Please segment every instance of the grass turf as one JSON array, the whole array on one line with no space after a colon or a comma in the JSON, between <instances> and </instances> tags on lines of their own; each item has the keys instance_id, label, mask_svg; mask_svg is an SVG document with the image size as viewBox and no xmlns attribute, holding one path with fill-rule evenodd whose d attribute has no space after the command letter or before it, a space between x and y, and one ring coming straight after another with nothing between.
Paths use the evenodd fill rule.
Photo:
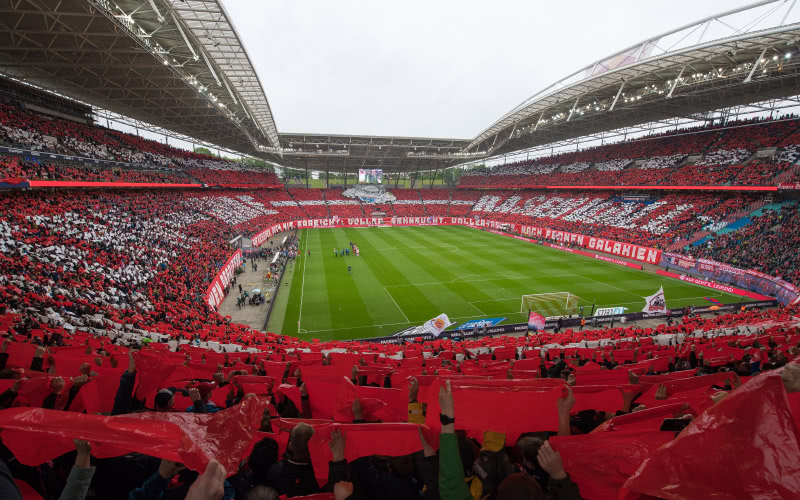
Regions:
<instances>
[{"instance_id":1,"label":"grass turf","mask_svg":"<svg viewBox=\"0 0 800 500\"><path fill-rule=\"evenodd\" d=\"M597 307L625 306L635 313L644 307L644 297L656 292L663 284L668 307L678 308L690 305L710 305L703 297L714 297L724 303L740 302L740 297L652 274L461 226L430 226L424 227L305 229L299 232L301 254L296 260L281 333L306 339L341 340L389 335L411 326L419 325L443 312L458 323L486 317L507 317L506 323L527 322L527 313L520 313L521 295L537 293L569 292L580 297L588 315L593 300ZM361 256L335 257L332 249L346 249L351 241L360 247Z\"/></svg>"}]
</instances>

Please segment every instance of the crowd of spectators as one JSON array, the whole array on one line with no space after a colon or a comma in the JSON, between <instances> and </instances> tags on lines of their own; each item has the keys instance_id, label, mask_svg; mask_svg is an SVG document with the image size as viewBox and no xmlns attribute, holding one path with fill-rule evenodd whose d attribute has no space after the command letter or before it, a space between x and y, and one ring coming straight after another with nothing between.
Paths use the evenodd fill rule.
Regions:
<instances>
[{"instance_id":1,"label":"crowd of spectators","mask_svg":"<svg viewBox=\"0 0 800 500\"><path fill-rule=\"evenodd\" d=\"M116 169L102 169L77 165L67 168L50 164L46 165L30 162L17 162L12 166L8 165L11 159L1 159L0 178L10 177L31 179L134 182L173 182L174 178L192 177L193 181L211 185L279 185L280 181L274 173L228 160L188 151L134 135L98 126L50 117L40 114L21 110L13 106L0 103L0 144L80 157L129 163L130 167ZM176 170L173 175L142 170L142 167L156 167Z\"/></svg>"},{"instance_id":2,"label":"crowd of spectators","mask_svg":"<svg viewBox=\"0 0 800 500\"><path fill-rule=\"evenodd\" d=\"M392 344L302 341L268 333L224 345L200 340L191 330L166 336L128 331L123 334L53 328L12 300L0 305L0 430L0 492L3 498L120 499L257 500L282 498L376 500L412 499L591 500L626 496L630 498L791 497L796 491L796 471L800 466L797 404L800 386L800 334L793 309L747 309L711 318L685 314L674 324L654 328L634 326L457 341L448 339ZM759 461L719 461L717 446L732 446L744 456L760 456Z\"/></svg>"},{"instance_id":3,"label":"crowd of spectators","mask_svg":"<svg viewBox=\"0 0 800 500\"><path fill-rule=\"evenodd\" d=\"M325 189L324 195L330 215L347 218L358 217L363 217L365 214L359 200L348 198L343 196L343 190L340 188Z\"/></svg>"},{"instance_id":4,"label":"crowd of spectators","mask_svg":"<svg viewBox=\"0 0 800 500\"><path fill-rule=\"evenodd\" d=\"M196 180L186 176L181 171L167 170L89 167L81 165L74 166L60 163L47 163L28 161L12 157L0 157L0 179L12 179L105 182L189 184L197 184Z\"/></svg>"},{"instance_id":5,"label":"crowd of spectators","mask_svg":"<svg viewBox=\"0 0 800 500\"><path fill-rule=\"evenodd\" d=\"M515 191L490 190L481 192L481 198L473 205L469 215L506 222L529 225L624 241L636 242L643 245L665 249L672 243L716 222L724 221L758 199L744 195L680 194L673 194L657 197L624 197L612 192L595 191L585 192L555 193L536 191Z\"/></svg>"},{"instance_id":6,"label":"crowd of spectators","mask_svg":"<svg viewBox=\"0 0 800 500\"><path fill-rule=\"evenodd\" d=\"M489 168L476 168L466 171L460 181L460 186L514 186L652 185L773 185L779 182L793 182L798 178L791 169L798 157L795 153L800 137L796 132L800 125L800 121L789 117L781 117L775 120L757 120L728 123L724 129L719 126L683 130L634 140ZM751 158L756 151L765 148L779 148L773 160L762 160L753 165ZM701 160L682 166L691 155L702 156Z\"/></svg>"},{"instance_id":7,"label":"crowd of spectators","mask_svg":"<svg viewBox=\"0 0 800 500\"><path fill-rule=\"evenodd\" d=\"M740 268L751 269L782 278L787 281L794 283L800 282L800 257L797 250L800 246L800 236L797 230L800 225L800 213L795 203L782 206L779 210L766 210L763 215L752 218L748 224L734 231L716 235L700 245L689 247L688 252L694 256L731 264Z\"/></svg>"},{"instance_id":8,"label":"crowd of spectators","mask_svg":"<svg viewBox=\"0 0 800 500\"><path fill-rule=\"evenodd\" d=\"M665 499L685 488L685 498L712 497L727 485L663 467L677 460L698 467L713 461L714 446L698 446L693 437L741 445L744 454L768 435L786 449L757 448L800 470L797 434L789 401L800 389L800 366L788 362L800 354L800 335L793 308L747 310L710 318L684 315L673 325L572 330L513 338L444 339L404 345L303 341L236 325L205 305L204 291L232 251L226 242L239 233L251 234L278 221L309 217L309 207L355 207L329 203L345 199L338 191L204 190L177 191L9 192L0 197L0 369L0 459L1 498L126 499L257 499L313 495L318 499L598 499L618 496L621 491ZM519 222L657 246L749 206L755 199L739 195L676 194L648 199L627 199L605 192L546 193L533 191L408 190L396 197L424 210L434 206L470 207L469 216ZM708 257L796 279L797 207L766 213L741 230L713 240ZM735 486L756 498L766 491L794 492L791 475L756 474ZM760 425L765 408L787 420Z\"/></svg>"}]
</instances>

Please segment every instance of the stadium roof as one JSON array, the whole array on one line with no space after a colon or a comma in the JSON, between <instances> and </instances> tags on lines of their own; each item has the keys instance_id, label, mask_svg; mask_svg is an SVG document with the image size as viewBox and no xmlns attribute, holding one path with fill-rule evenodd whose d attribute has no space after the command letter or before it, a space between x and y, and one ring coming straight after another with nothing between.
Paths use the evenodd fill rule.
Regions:
<instances>
[{"instance_id":1,"label":"stadium roof","mask_svg":"<svg viewBox=\"0 0 800 500\"><path fill-rule=\"evenodd\" d=\"M4 74L122 115L237 152L268 158L289 166L325 170L380 168L390 171L440 168L529 148L562 143L631 126L677 118L703 119L707 111L800 94L800 24L793 0L765 0L698 21L644 41L579 70L532 96L472 139L448 139L279 133L263 87L239 38L219 0L0 0L0 71Z\"/></svg>"},{"instance_id":2,"label":"stadium roof","mask_svg":"<svg viewBox=\"0 0 800 500\"><path fill-rule=\"evenodd\" d=\"M245 51L221 4L214 0L0 0L0 72L15 78L105 109L156 125L165 129L243 153L255 153L262 147L278 147L278 133L265 93Z\"/></svg>"},{"instance_id":3,"label":"stadium roof","mask_svg":"<svg viewBox=\"0 0 800 500\"><path fill-rule=\"evenodd\" d=\"M488 156L556 143L635 125L675 118L702 118L704 112L776 98L800 95L800 23L786 23L797 16L794 0L765 0L703 19L644 41L580 69L537 93L507 113L471 141L465 152L486 151Z\"/></svg>"},{"instance_id":4,"label":"stadium roof","mask_svg":"<svg viewBox=\"0 0 800 500\"><path fill-rule=\"evenodd\" d=\"M450 162L454 157L466 159L475 155L461 156L461 152L469 143L468 139L425 138L304 134L280 134L284 164L300 168L306 168L319 170L352 171L363 168L370 169L383 169L389 171L429 170L442 167L443 162Z\"/></svg>"}]
</instances>

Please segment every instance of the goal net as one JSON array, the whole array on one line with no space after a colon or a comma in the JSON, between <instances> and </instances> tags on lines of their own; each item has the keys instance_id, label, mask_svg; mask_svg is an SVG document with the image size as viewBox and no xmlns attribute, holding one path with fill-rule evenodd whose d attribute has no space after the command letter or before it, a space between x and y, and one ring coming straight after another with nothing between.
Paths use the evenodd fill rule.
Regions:
<instances>
[{"instance_id":1,"label":"goal net","mask_svg":"<svg viewBox=\"0 0 800 500\"><path fill-rule=\"evenodd\" d=\"M520 312L526 313L532 311L537 312L545 317L550 316L566 316L578 313L578 305L581 298L568 292L556 292L554 293L546 293L522 295Z\"/></svg>"}]
</instances>

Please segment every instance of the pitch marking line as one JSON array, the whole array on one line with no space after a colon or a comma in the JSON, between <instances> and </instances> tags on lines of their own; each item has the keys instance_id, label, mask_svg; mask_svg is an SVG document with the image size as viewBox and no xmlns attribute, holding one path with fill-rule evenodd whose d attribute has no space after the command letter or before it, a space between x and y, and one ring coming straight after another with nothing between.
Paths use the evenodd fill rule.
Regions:
<instances>
[{"instance_id":1,"label":"pitch marking line","mask_svg":"<svg viewBox=\"0 0 800 500\"><path fill-rule=\"evenodd\" d=\"M512 276L488 273L490 274L478 275L469 275L461 276L449 281L445 281L424 283L414 283L395 285L387 285L386 288L395 287L424 286L448 284L454 283L465 277L474 276L495 276L491 278L477 280L464 280L460 282L468 283L492 281L502 278L514 280L525 279L530 279L539 277L542 278L565 277L579 277L579 275L572 274L554 275L546 275L538 274L531 276L518 276L510 277Z\"/></svg>"},{"instance_id":2,"label":"pitch marking line","mask_svg":"<svg viewBox=\"0 0 800 500\"><path fill-rule=\"evenodd\" d=\"M391 294L386 286L384 286L384 289L389 296L392 301L404 317L407 323L410 322L408 318L398 304Z\"/></svg>"},{"instance_id":3,"label":"pitch marking line","mask_svg":"<svg viewBox=\"0 0 800 500\"><path fill-rule=\"evenodd\" d=\"M302 316L304 293L304 283L305 277L306 263L308 259L307 253L308 245L308 232L304 231L303 235L305 242L304 253L303 258L304 256L303 270L301 288L301 294L299 310L298 323L298 333L301 330L300 325Z\"/></svg>"}]
</instances>

